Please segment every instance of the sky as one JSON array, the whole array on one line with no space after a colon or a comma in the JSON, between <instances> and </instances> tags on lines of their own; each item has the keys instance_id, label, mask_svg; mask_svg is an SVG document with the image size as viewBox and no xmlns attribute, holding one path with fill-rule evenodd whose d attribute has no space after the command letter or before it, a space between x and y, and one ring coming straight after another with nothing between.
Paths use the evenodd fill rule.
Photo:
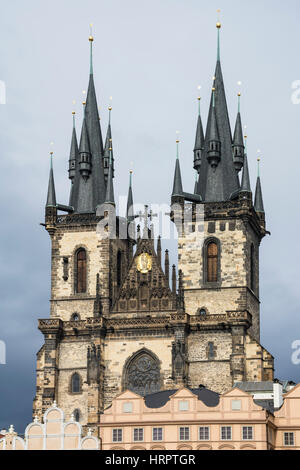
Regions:
<instances>
[{"instance_id":1,"label":"sky","mask_svg":"<svg viewBox=\"0 0 300 470\"><path fill-rule=\"evenodd\" d=\"M298 90L300 86L299 27L300 4L298 0L220 0L216 1L192 0L79 0L14 0L10 2L0 0L0 83L6 87L6 104L0 104L0 209L2 214L0 237L0 339L6 343L6 365L0 365L0 429L13 424L21 434L31 419L32 401L34 396L36 355L44 340L37 328L37 319L49 317L50 273L50 239L42 226L48 179L50 142L54 143L54 165L57 199L62 204L68 203L69 185L67 171L72 125L72 101L76 100L77 133L80 133L82 91L87 89L89 69L89 23L94 24L94 73L103 135L106 131L110 101L112 95L112 125L115 165L115 191L117 196L127 195L129 167L134 168L134 200L140 203L169 203L176 155L176 131L180 132L180 156L184 190L192 193L194 184L193 153L197 115L198 85L201 85L202 119L206 121L216 57L216 9L221 8L221 60L232 127L236 118L238 82L242 93L241 106L243 125L247 125L249 165L253 190L255 185L257 150L261 149L261 177L269 236L262 241L260 257L261 325L261 342L275 357L275 377L300 382L300 366L292 363L292 343L300 338L299 251L296 247L299 230L299 144L300 110ZM171 248L171 261L176 262L175 243L164 240L164 248Z\"/></svg>"}]
</instances>

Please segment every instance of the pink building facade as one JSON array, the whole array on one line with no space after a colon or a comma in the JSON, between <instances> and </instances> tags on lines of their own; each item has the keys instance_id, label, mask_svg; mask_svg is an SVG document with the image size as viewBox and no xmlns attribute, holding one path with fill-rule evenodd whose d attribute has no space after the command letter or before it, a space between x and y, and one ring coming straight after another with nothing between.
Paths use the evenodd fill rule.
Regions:
<instances>
[{"instance_id":1,"label":"pink building facade","mask_svg":"<svg viewBox=\"0 0 300 470\"><path fill-rule=\"evenodd\" d=\"M85 436L81 425L72 418L66 421L63 411L54 404L44 415L43 422L36 420L26 427L24 440L16 434L12 426L0 440L0 450L129 450L179 450L186 451L209 450L300 450L300 384L283 396L283 404L273 412L257 404L251 394L236 388L220 396L206 389L192 389L182 388L176 391L162 391L144 398L130 391L125 391L113 400L112 404L101 416L98 436L93 436L90 430Z\"/></svg>"},{"instance_id":2,"label":"pink building facade","mask_svg":"<svg viewBox=\"0 0 300 470\"><path fill-rule=\"evenodd\" d=\"M207 405L190 390L185 388L179 390L172 395L163 406L155 408L146 407L145 399L129 391L124 392L114 400L111 407L105 410L101 418L100 434L103 450L258 450L277 450L290 449L300 450L300 384L284 396L284 402L281 408L273 413L256 404L252 396L247 393L236 388L220 396L219 403L214 406Z\"/></svg>"}]
</instances>

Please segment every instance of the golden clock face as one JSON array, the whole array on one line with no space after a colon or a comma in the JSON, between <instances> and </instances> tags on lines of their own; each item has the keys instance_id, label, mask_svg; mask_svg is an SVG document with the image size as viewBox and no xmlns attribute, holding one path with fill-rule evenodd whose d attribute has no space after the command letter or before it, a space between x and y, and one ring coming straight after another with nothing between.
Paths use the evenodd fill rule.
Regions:
<instances>
[{"instance_id":1,"label":"golden clock face","mask_svg":"<svg viewBox=\"0 0 300 470\"><path fill-rule=\"evenodd\" d=\"M137 270L143 274L145 274L149 272L152 268L152 257L147 253L142 253L142 254L138 256L136 263L137 267Z\"/></svg>"}]
</instances>

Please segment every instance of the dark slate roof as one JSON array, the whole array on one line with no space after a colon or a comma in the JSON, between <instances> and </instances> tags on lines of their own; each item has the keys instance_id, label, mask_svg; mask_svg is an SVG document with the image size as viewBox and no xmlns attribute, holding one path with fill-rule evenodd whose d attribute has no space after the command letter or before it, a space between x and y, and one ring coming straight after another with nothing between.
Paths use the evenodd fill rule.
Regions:
<instances>
[{"instance_id":1,"label":"dark slate roof","mask_svg":"<svg viewBox=\"0 0 300 470\"><path fill-rule=\"evenodd\" d=\"M273 382L271 381L263 381L261 382L235 382L234 386L246 392L273 392Z\"/></svg>"},{"instance_id":2,"label":"dark slate roof","mask_svg":"<svg viewBox=\"0 0 300 470\"><path fill-rule=\"evenodd\" d=\"M179 390L164 390L145 396L145 403L148 408L159 408L165 405L169 401L171 396L175 394ZM206 406L210 407L214 407L218 405L219 401L219 394L205 388L198 388L196 389L189 389L192 393L198 397L198 400L202 401Z\"/></svg>"},{"instance_id":3,"label":"dark slate roof","mask_svg":"<svg viewBox=\"0 0 300 470\"><path fill-rule=\"evenodd\" d=\"M78 166L77 167L73 186L71 190L70 198L73 202L74 212L81 213L91 213L95 212L96 208L105 201L106 193L106 188L103 165L103 153L104 153L101 129L99 119L99 115L93 76L91 72L89 79L89 83L85 108L85 115L82 128L80 151L89 151L91 155L91 173L89 178L83 178L80 174Z\"/></svg>"},{"instance_id":4,"label":"dark slate roof","mask_svg":"<svg viewBox=\"0 0 300 470\"><path fill-rule=\"evenodd\" d=\"M180 167L179 158L177 158L176 161L174 177L173 188L172 196L178 196L182 195L183 191L182 184L181 172Z\"/></svg>"},{"instance_id":5,"label":"dark slate roof","mask_svg":"<svg viewBox=\"0 0 300 470\"><path fill-rule=\"evenodd\" d=\"M48 190L47 198L46 207L56 207L56 197L55 188L53 171L52 162L52 155L51 157L51 165L49 177Z\"/></svg>"},{"instance_id":6,"label":"dark slate roof","mask_svg":"<svg viewBox=\"0 0 300 470\"><path fill-rule=\"evenodd\" d=\"M214 84L215 92L215 108L216 118L221 146L221 161L214 170L207 161L207 155L209 135L211 131L211 122L213 119L214 110L213 109L213 95L211 99L210 107L207 125L205 140L205 150L203 155L198 186L198 194L201 194L203 202L217 202L230 200L230 196L240 188L238 176L234 167L232 151L232 137L227 105L224 85L220 61L218 59L216 67Z\"/></svg>"},{"instance_id":7,"label":"dark slate roof","mask_svg":"<svg viewBox=\"0 0 300 470\"><path fill-rule=\"evenodd\" d=\"M268 400L254 400L254 403L259 406L260 406L266 410L272 413L274 413L274 404L272 399Z\"/></svg>"},{"instance_id":8,"label":"dark slate roof","mask_svg":"<svg viewBox=\"0 0 300 470\"><path fill-rule=\"evenodd\" d=\"M264 208L262 192L261 185L260 177L258 176L257 180L255 196L255 200L254 205L256 212L260 213L264 213Z\"/></svg>"},{"instance_id":9,"label":"dark slate roof","mask_svg":"<svg viewBox=\"0 0 300 470\"><path fill-rule=\"evenodd\" d=\"M194 151L198 150L202 150L204 147L204 135L201 117L200 113L199 113L197 122L197 126L195 142Z\"/></svg>"},{"instance_id":10,"label":"dark slate roof","mask_svg":"<svg viewBox=\"0 0 300 470\"><path fill-rule=\"evenodd\" d=\"M111 204L115 205L114 190L112 168L112 157L110 156L109 164L109 168L108 177L106 194L105 203Z\"/></svg>"},{"instance_id":11,"label":"dark slate roof","mask_svg":"<svg viewBox=\"0 0 300 470\"><path fill-rule=\"evenodd\" d=\"M71 188L69 201L69 205L74 208L74 196L77 189L78 183L78 179L79 173L78 175L79 159L79 151L75 125L73 125L72 138L71 142L70 155L69 160L75 160L75 175ZM74 190L75 187L75 192Z\"/></svg>"},{"instance_id":12,"label":"dark slate roof","mask_svg":"<svg viewBox=\"0 0 300 470\"><path fill-rule=\"evenodd\" d=\"M133 201L132 182L132 172L130 172L129 188L128 192L127 205L126 214L127 220L129 223L133 221L134 219L134 212Z\"/></svg>"},{"instance_id":13,"label":"dark slate roof","mask_svg":"<svg viewBox=\"0 0 300 470\"><path fill-rule=\"evenodd\" d=\"M233 141L233 145L242 146L244 146L243 133L241 120L241 116L240 112L238 112L236 122L235 128Z\"/></svg>"},{"instance_id":14,"label":"dark slate roof","mask_svg":"<svg viewBox=\"0 0 300 470\"><path fill-rule=\"evenodd\" d=\"M251 186L249 173L248 164L247 154L245 154L244 158L244 162L242 178L241 187L241 191L248 192L250 193L251 191Z\"/></svg>"}]
</instances>

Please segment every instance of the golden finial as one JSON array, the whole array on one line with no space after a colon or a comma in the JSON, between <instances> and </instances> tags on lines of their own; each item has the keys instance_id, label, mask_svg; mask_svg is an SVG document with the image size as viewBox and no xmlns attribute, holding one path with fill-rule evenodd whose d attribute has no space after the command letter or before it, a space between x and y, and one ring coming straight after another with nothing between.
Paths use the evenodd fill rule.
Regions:
<instances>
[{"instance_id":1,"label":"golden finial","mask_svg":"<svg viewBox=\"0 0 300 470\"><path fill-rule=\"evenodd\" d=\"M133 174L133 170L131 168L130 170L130 174L132 175Z\"/></svg>"},{"instance_id":2,"label":"golden finial","mask_svg":"<svg viewBox=\"0 0 300 470\"><path fill-rule=\"evenodd\" d=\"M213 86L212 91L215 92L216 90L215 86L214 88Z\"/></svg>"},{"instance_id":3,"label":"golden finial","mask_svg":"<svg viewBox=\"0 0 300 470\"><path fill-rule=\"evenodd\" d=\"M180 133L177 129L176 133L177 137L176 142L176 144L179 144L180 143L179 136Z\"/></svg>"},{"instance_id":4,"label":"golden finial","mask_svg":"<svg viewBox=\"0 0 300 470\"><path fill-rule=\"evenodd\" d=\"M111 111L112 109L111 105L110 107L109 105L108 110Z\"/></svg>"},{"instance_id":5,"label":"golden finial","mask_svg":"<svg viewBox=\"0 0 300 470\"><path fill-rule=\"evenodd\" d=\"M74 100L73 99L72 103L74 106L75 108L76 101ZM75 115L76 113L74 109L73 108L72 115Z\"/></svg>"},{"instance_id":6,"label":"golden finial","mask_svg":"<svg viewBox=\"0 0 300 470\"><path fill-rule=\"evenodd\" d=\"M219 8L217 11L217 15L218 19L217 20L216 26L219 30L221 28L220 15L221 11Z\"/></svg>"},{"instance_id":7,"label":"golden finial","mask_svg":"<svg viewBox=\"0 0 300 470\"><path fill-rule=\"evenodd\" d=\"M257 159L258 162L262 161L261 160L261 151L259 148L257 151L258 156Z\"/></svg>"},{"instance_id":8,"label":"golden finial","mask_svg":"<svg viewBox=\"0 0 300 470\"><path fill-rule=\"evenodd\" d=\"M198 88L200 94L200 92L201 88L202 88L200 84L197 88ZM198 99L200 102L201 98L201 97L199 93Z\"/></svg>"},{"instance_id":9,"label":"golden finial","mask_svg":"<svg viewBox=\"0 0 300 470\"><path fill-rule=\"evenodd\" d=\"M241 92L238 92L238 97L242 96L241 95Z\"/></svg>"},{"instance_id":10,"label":"golden finial","mask_svg":"<svg viewBox=\"0 0 300 470\"><path fill-rule=\"evenodd\" d=\"M90 32L89 41L92 42L94 41L94 38L92 32L93 23L91 23L90 26Z\"/></svg>"},{"instance_id":11,"label":"golden finial","mask_svg":"<svg viewBox=\"0 0 300 470\"><path fill-rule=\"evenodd\" d=\"M83 97L83 99L82 104L85 105L86 105L85 94L86 96L86 91L84 90L82 91Z\"/></svg>"}]
</instances>

